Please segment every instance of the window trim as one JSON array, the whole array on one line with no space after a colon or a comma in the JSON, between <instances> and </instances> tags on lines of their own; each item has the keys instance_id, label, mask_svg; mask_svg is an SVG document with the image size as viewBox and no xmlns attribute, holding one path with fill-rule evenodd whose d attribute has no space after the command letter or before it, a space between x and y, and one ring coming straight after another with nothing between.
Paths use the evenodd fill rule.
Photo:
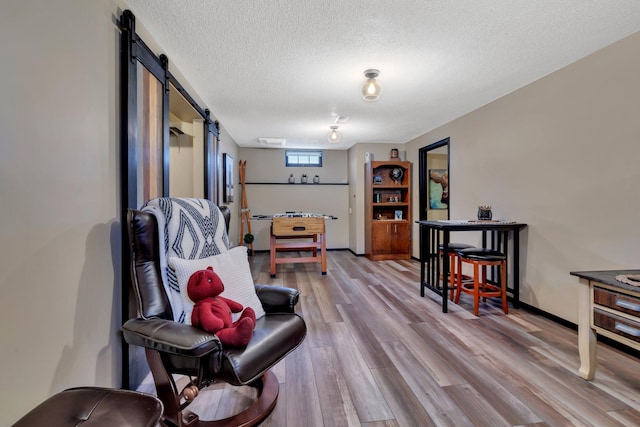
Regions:
<instances>
[{"instance_id":1,"label":"window trim","mask_svg":"<svg viewBox=\"0 0 640 427\"><path fill-rule=\"evenodd\" d=\"M285 167L323 167L323 150L303 150L285 150ZM307 163L291 162L289 157L294 155L302 156L309 155L310 158L312 154L313 155L318 157L319 161L315 163Z\"/></svg>"}]
</instances>

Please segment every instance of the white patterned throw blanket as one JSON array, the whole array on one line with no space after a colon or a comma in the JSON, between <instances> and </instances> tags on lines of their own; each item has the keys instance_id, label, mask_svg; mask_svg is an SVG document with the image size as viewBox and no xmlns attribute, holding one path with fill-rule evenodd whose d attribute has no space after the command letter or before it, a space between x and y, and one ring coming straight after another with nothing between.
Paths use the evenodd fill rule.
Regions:
<instances>
[{"instance_id":1,"label":"white patterned throw blanket","mask_svg":"<svg viewBox=\"0 0 640 427\"><path fill-rule=\"evenodd\" d=\"M157 219L160 243L164 242L164 251L161 251L160 258L163 283L171 304L174 315L174 320L184 323L185 317L180 294L180 288L174 270L168 266L167 261L169 257L177 257L185 259L200 259L227 252L229 248L229 242L224 218L217 206L207 199L183 198L158 198L148 201L141 210L152 213Z\"/></svg>"}]
</instances>

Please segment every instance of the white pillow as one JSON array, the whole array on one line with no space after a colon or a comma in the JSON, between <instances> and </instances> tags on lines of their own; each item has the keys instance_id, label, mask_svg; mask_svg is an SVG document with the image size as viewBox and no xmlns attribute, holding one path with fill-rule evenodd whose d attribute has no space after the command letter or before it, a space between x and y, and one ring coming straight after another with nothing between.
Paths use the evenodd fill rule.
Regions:
<instances>
[{"instance_id":1,"label":"white pillow","mask_svg":"<svg viewBox=\"0 0 640 427\"><path fill-rule=\"evenodd\" d=\"M256 294L247 254L247 248L243 246L237 246L222 254L200 259L188 260L175 257L169 257L168 262L169 266L175 271L179 286L186 324L191 324L191 317L194 303L187 295L187 284L190 277L193 273L211 266L221 279L225 289L221 295L237 302L244 306L253 308L257 318L264 316L265 312L259 299ZM233 321L240 317L240 313L233 313Z\"/></svg>"}]
</instances>

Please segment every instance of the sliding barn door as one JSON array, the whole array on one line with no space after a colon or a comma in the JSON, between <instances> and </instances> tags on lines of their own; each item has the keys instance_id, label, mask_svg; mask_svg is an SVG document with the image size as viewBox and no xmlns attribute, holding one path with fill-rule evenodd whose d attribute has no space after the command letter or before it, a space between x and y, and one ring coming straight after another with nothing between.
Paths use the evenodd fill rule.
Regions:
<instances>
[{"instance_id":1,"label":"sliding barn door","mask_svg":"<svg viewBox=\"0 0 640 427\"><path fill-rule=\"evenodd\" d=\"M169 186L170 158L170 94L173 88L174 96L178 96L193 109L195 116L194 122L199 121L205 126L200 133L204 138L203 143L198 145L200 152L193 158L205 164L198 167L198 176L193 178L199 180L197 197L205 197L218 203L218 166L219 162L218 143L219 127L217 121L212 121L207 110L202 109L168 70L168 58L164 55L155 55L135 32L135 17L128 9L121 14L119 25L121 31L120 52L121 152L120 160L121 174L122 274L122 322L138 315L132 291L130 272L130 256L126 221L128 208L138 209L147 201L154 198L170 196ZM144 352L140 347L130 346L122 340L123 369L122 388L136 389L149 372Z\"/></svg>"}]
</instances>

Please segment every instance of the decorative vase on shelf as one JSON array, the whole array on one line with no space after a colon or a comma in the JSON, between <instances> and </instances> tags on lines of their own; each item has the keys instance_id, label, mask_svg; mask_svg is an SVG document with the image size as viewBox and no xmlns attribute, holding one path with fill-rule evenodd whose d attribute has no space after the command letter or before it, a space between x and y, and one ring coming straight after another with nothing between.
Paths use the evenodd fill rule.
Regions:
<instances>
[{"instance_id":1,"label":"decorative vase on shelf","mask_svg":"<svg viewBox=\"0 0 640 427\"><path fill-rule=\"evenodd\" d=\"M479 206L478 209L477 216L478 220L491 220L492 218L492 210L491 206Z\"/></svg>"},{"instance_id":2,"label":"decorative vase on shelf","mask_svg":"<svg viewBox=\"0 0 640 427\"><path fill-rule=\"evenodd\" d=\"M293 184L295 183L295 179L293 174L290 174L289 179L288 177L288 182L289 184Z\"/></svg>"},{"instance_id":3,"label":"decorative vase on shelf","mask_svg":"<svg viewBox=\"0 0 640 427\"><path fill-rule=\"evenodd\" d=\"M396 184L400 184L402 181L404 174L403 170L400 168L393 168L390 172L390 176L394 182Z\"/></svg>"},{"instance_id":4,"label":"decorative vase on shelf","mask_svg":"<svg viewBox=\"0 0 640 427\"><path fill-rule=\"evenodd\" d=\"M319 175L316 174L313 179L313 183L315 184L319 184L320 180Z\"/></svg>"},{"instance_id":5,"label":"decorative vase on shelf","mask_svg":"<svg viewBox=\"0 0 640 427\"><path fill-rule=\"evenodd\" d=\"M306 174L302 174L301 181L302 184L307 184L307 181L308 179Z\"/></svg>"}]
</instances>

